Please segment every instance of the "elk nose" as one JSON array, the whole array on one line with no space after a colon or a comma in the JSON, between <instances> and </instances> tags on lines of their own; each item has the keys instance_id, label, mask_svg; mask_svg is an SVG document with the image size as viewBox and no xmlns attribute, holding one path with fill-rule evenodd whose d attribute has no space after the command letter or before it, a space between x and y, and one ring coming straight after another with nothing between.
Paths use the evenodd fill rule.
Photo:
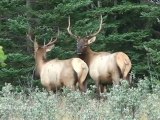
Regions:
<instances>
[{"instance_id":1,"label":"elk nose","mask_svg":"<svg viewBox=\"0 0 160 120\"><path fill-rule=\"evenodd\" d=\"M83 53L79 50L76 50L76 53L79 55Z\"/></svg>"}]
</instances>

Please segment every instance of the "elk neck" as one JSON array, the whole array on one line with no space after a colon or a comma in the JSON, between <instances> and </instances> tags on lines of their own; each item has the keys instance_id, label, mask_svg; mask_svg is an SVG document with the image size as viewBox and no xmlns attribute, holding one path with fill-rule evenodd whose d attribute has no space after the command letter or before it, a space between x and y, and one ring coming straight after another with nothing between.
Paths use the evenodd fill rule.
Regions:
<instances>
[{"instance_id":1,"label":"elk neck","mask_svg":"<svg viewBox=\"0 0 160 120\"><path fill-rule=\"evenodd\" d=\"M94 51L91 50L90 46L87 46L85 50L80 54L78 55L80 59L81 57L82 61L83 59L85 63L86 61L87 65L90 65L90 63L94 54Z\"/></svg>"},{"instance_id":2,"label":"elk neck","mask_svg":"<svg viewBox=\"0 0 160 120\"><path fill-rule=\"evenodd\" d=\"M37 53L35 57L36 66L36 70L37 74L40 74L40 72L42 68L43 65L45 64L46 60L43 55Z\"/></svg>"}]
</instances>

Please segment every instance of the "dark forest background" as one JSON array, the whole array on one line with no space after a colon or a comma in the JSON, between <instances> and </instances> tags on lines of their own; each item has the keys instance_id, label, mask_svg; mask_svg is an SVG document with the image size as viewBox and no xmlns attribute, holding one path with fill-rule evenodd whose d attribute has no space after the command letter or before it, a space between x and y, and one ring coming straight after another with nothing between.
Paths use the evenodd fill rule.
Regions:
<instances>
[{"instance_id":1,"label":"dark forest background","mask_svg":"<svg viewBox=\"0 0 160 120\"><path fill-rule=\"evenodd\" d=\"M27 39L26 34L28 33L36 35L38 42L42 44L49 41L51 37L56 37L58 27L60 30L60 34L56 46L48 55L48 59L58 58L63 59L71 58L76 56L76 41L70 37L67 31L68 21L68 17L70 14L72 30L77 35L85 36L94 32L99 28L99 20L101 13L103 17L103 27L101 31L97 36L96 42L91 46L93 50L98 51L112 51L110 52L122 51L129 55L133 65L132 70L134 77L135 82L138 78L149 77L155 77L158 81L160 77L160 5L159 1L141 0L0 0L0 46L3 46L4 51L8 58L5 60L6 66L0 68L0 86L3 86L6 82L18 86L25 86L40 85L40 80L33 80L32 76L34 68L34 58L33 45L31 41Z\"/></svg>"}]
</instances>

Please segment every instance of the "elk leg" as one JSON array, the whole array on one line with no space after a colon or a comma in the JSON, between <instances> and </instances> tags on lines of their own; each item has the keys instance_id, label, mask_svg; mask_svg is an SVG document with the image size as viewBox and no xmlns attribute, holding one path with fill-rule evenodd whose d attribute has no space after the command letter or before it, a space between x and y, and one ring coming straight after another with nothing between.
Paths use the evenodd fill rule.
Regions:
<instances>
[{"instance_id":1,"label":"elk leg","mask_svg":"<svg viewBox=\"0 0 160 120\"><path fill-rule=\"evenodd\" d=\"M84 84L83 82L85 93L87 89L87 81L84 81Z\"/></svg>"},{"instance_id":2,"label":"elk leg","mask_svg":"<svg viewBox=\"0 0 160 120\"><path fill-rule=\"evenodd\" d=\"M132 81L133 83L132 79L132 75L133 74L129 73L126 78L126 79L131 87L133 85Z\"/></svg>"},{"instance_id":3,"label":"elk leg","mask_svg":"<svg viewBox=\"0 0 160 120\"><path fill-rule=\"evenodd\" d=\"M97 88L96 89L97 97L100 98L100 88L99 81L96 81L96 86Z\"/></svg>"},{"instance_id":4,"label":"elk leg","mask_svg":"<svg viewBox=\"0 0 160 120\"><path fill-rule=\"evenodd\" d=\"M100 87L100 89L101 93L106 92L106 87L105 86L101 84Z\"/></svg>"},{"instance_id":5,"label":"elk leg","mask_svg":"<svg viewBox=\"0 0 160 120\"><path fill-rule=\"evenodd\" d=\"M71 88L74 92L76 89L76 85L72 85Z\"/></svg>"},{"instance_id":6,"label":"elk leg","mask_svg":"<svg viewBox=\"0 0 160 120\"><path fill-rule=\"evenodd\" d=\"M52 91L51 87L48 85L46 88L47 92L47 96L49 96L51 91Z\"/></svg>"},{"instance_id":7,"label":"elk leg","mask_svg":"<svg viewBox=\"0 0 160 120\"><path fill-rule=\"evenodd\" d=\"M86 92L87 88L87 82L85 80L84 82L79 84L80 89L82 92Z\"/></svg>"},{"instance_id":8,"label":"elk leg","mask_svg":"<svg viewBox=\"0 0 160 120\"><path fill-rule=\"evenodd\" d=\"M82 69L82 72L80 76L79 77L79 86L81 91L86 92L87 88L87 83L86 79L88 72L88 67L87 69L86 67Z\"/></svg>"},{"instance_id":9,"label":"elk leg","mask_svg":"<svg viewBox=\"0 0 160 120\"><path fill-rule=\"evenodd\" d=\"M67 88L71 88L70 89L75 91L76 89L76 84L69 84L65 85Z\"/></svg>"},{"instance_id":10,"label":"elk leg","mask_svg":"<svg viewBox=\"0 0 160 120\"><path fill-rule=\"evenodd\" d=\"M115 74L112 75L113 86L114 85L119 85L120 83L120 75L115 73Z\"/></svg>"}]
</instances>

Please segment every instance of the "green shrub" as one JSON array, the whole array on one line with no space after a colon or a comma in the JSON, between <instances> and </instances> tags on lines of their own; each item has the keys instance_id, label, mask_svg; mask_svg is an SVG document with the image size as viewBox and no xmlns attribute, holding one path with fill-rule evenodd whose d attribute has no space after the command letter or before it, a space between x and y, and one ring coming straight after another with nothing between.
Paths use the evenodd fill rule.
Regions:
<instances>
[{"instance_id":1,"label":"green shrub","mask_svg":"<svg viewBox=\"0 0 160 120\"><path fill-rule=\"evenodd\" d=\"M2 48L4 47L0 46L0 68L2 66L3 68L6 64L3 62L5 61L7 57L4 53L3 49Z\"/></svg>"},{"instance_id":2,"label":"green shrub","mask_svg":"<svg viewBox=\"0 0 160 120\"><path fill-rule=\"evenodd\" d=\"M21 90L21 92L17 92L15 88L10 84L5 85L0 92L0 113L1 119L6 120L30 120L28 119L37 120L86 120L90 119L95 120L118 120L116 119L123 120L136 120L143 119L156 120L160 119L159 112L160 114L160 94L159 92L160 88L159 84L152 86L152 92L148 89L150 89L149 85L150 85L149 79L145 78L145 80L139 80L137 87L131 88L126 81L122 81L120 86L114 86L110 88L110 92L105 93L101 94L101 99L99 100L92 96L94 94L93 90L89 90L85 93L81 93L80 91L72 91L66 88L63 89L63 92L57 92L56 94L51 92L48 93L46 90L41 90L36 87L33 91L28 87L28 94L26 94L26 90ZM154 81L158 81L155 78Z\"/></svg>"}]
</instances>

